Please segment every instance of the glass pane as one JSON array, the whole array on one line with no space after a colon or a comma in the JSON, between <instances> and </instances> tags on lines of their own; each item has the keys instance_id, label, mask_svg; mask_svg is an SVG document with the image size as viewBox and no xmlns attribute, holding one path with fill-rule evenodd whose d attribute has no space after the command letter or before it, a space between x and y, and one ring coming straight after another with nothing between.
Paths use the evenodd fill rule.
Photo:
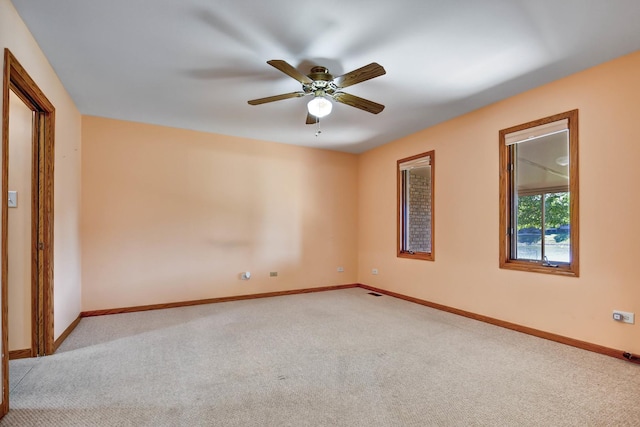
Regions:
<instances>
[{"instance_id":1,"label":"glass pane","mask_svg":"<svg viewBox=\"0 0 640 427\"><path fill-rule=\"evenodd\" d=\"M568 132L559 133L515 144L517 190L519 194L527 193L539 193L558 188L569 189L569 149Z\"/></svg>"},{"instance_id":2,"label":"glass pane","mask_svg":"<svg viewBox=\"0 0 640 427\"><path fill-rule=\"evenodd\" d=\"M542 220L543 216L542 209L542 195L532 195L530 196L522 196L517 199L517 227L516 225L517 234L516 259L521 259L542 261Z\"/></svg>"},{"instance_id":3,"label":"glass pane","mask_svg":"<svg viewBox=\"0 0 640 427\"><path fill-rule=\"evenodd\" d=\"M431 253L431 206L430 208L431 199L430 166L417 167L407 171L407 189L406 193L407 197L407 217L406 219L407 241L406 251Z\"/></svg>"},{"instance_id":4,"label":"glass pane","mask_svg":"<svg viewBox=\"0 0 640 427\"><path fill-rule=\"evenodd\" d=\"M571 261L570 256L570 196L569 192L557 192L545 194L545 254L549 262L555 262L568 263Z\"/></svg>"},{"instance_id":5,"label":"glass pane","mask_svg":"<svg viewBox=\"0 0 640 427\"><path fill-rule=\"evenodd\" d=\"M570 223L569 206L569 191L568 132L564 131L514 144L515 172L515 185L516 191L514 195L515 222L513 226L517 232L513 239L516 241L514 258L519 259L553 263L570 263L570 239L568 239Z\"/></svg>"}]
</instances>

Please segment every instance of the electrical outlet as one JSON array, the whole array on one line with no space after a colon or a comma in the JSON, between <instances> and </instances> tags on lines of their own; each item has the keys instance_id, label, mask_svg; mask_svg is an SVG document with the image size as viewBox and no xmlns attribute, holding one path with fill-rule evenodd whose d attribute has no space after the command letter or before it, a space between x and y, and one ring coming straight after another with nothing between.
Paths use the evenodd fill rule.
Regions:
<instances>
[{"instance_id":1,"label":"electrical outlet","mask_svg":"<svg viewBox=\"0 0 640 427\"><path fill-rule=\"evenodd\" d=\"M613 316L612 316L614 320L625 323L634 324L635 322L635 317L634 313L621 311L619 310L614 310L613 312Z\"/></svg>"},{"instance_id":2,"label":"electrical outlet","mask_svg":"<svg viewBox=\"0 0 640 427\"><path fill-rule=\"evenodd\" d=\"M338 267L337 270L337 272L344 272L344 267Z\"/></svg>"},{"instance_id":3,"label":"electrical outlet","mask_svg":"<svg viewBox=\"0 0 640 427\"><path fill-rule=\"evenodd\" d=\"M374 275L378 275L378 270L377 268L373 268L371 271L372 274Z\"/></svg>"}]
</instances>

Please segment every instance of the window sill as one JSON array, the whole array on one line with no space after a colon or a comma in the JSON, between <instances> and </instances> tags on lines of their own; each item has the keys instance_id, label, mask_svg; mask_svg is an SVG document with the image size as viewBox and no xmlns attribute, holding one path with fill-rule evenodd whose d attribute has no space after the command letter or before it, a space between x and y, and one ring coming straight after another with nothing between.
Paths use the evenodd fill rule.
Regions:
<instances>
[{"instance_id":1,"label":"window sill","mask_svg":"<svg viewBox=\"0 0 640 427\"><path fill-rule=\"evenodd\" d=\"M509 270L524 271L538 273L556 275L570 277L579 277L577 266L565 265L554 267L550 266L546 266L536 262L520 261L508 260L510 261L501 261L500 268Z\"/></svg>"},{"instance_id":2,"label":"window sill","mask_svg":"<svg viewBox=\"0 0 640 427\"><path fill-rule=\"evenodd\" d=\"M415 252L417 253L403 252L398 252L397 257L402 258L414 259L421 260L431 261L435 261L434 255L433 253Z\"/></svg>"}]
</instances>

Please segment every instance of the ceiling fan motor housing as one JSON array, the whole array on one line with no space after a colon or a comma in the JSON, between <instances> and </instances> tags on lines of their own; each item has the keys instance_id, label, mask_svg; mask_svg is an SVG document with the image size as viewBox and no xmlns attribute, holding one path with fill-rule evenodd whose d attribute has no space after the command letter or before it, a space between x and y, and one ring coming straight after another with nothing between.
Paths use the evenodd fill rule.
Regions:
<instances>
[{"instance_id":1,"label":"ceiling fan motor housing","mask_svg":"<svg viewBox=\"0 0 640 427\"><path fill-rule=\"evenodd\" d=\"M333 82L333 77L327 68L320 66L315 66L311 69L311 73L307 75L313 82L309 84L303 84L303 90L307 93L313 93L317 96L321 96L324 94L330 95L338 89ZM318 91L324 92L318 95Z\"/></svg>"}]
</instances>

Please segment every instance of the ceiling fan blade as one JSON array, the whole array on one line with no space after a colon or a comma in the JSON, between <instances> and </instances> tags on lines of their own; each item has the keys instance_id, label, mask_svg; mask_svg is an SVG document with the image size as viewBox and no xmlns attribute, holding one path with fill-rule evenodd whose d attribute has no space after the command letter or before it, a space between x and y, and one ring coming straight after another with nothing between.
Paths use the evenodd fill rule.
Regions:
<instances>
[{"instance_id":1,"label":"ceiling fan blade","mask_svg":"<svg viewBox=\"0 0 640 427\"><path fill-rule=\"evenodd\" d=\"M251 100L247 101L251 105L258 105L271 102L292 98L305 96L307 93L300 91L296 92L288 93L268 97Z\"/></svg>"},{"instance_id":2,"label":"ceiling fan blade","mask_svg":"<svg viewBox=\"0 0 640 427\"><path fill-rule=\"evenodd\" d=\"M272 66L303 84L312 84L313 80L300 72L290 64L283 60L270 60L266 62Z\"/></svg>"},{"instance_id":3,"label":"ceiling fan blade","mask_svg":"<svg viewBox=\"0 0 640 427\"><path fill-rule=\"evenodd\" d=\"M377 114L381 112L385 107L384 105L376 103L375 102L346 93L342 92L339 92L332 95L333 99L337 101L356 108L369 112L373 114Z\"/></svg>"},{"instance_id":4,"label":"ceiling fan blade","mask_svg":"<svg viewBox=\"0 0 640 427\"><path fill-rule=\"evenodd\" d=\"M307 125L311 124L315 124L319 122L320 119L313 115L309 113L307 113L306 122Z\"/></svg>"},{"instance_id":5,"label":"ceiling fan blade","mask_svg":"<svg viewBox=\"0 0 640 427\"><path fill-rule=\"evenodd\" d=\"M338 88L343 88L358 83L380 76L386 74L385 68L375 62L335 78L334 82Z\"/></svg>"}]
</instances>

